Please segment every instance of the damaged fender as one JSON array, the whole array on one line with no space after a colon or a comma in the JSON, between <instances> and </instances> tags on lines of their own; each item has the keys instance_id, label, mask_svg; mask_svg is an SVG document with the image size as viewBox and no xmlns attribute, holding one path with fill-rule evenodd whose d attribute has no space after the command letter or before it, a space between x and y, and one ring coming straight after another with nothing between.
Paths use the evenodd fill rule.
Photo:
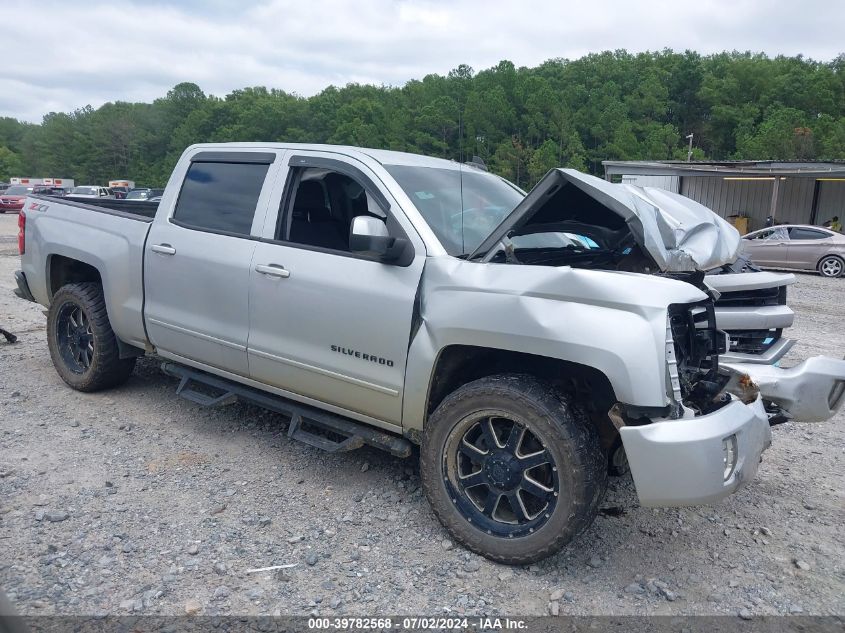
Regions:
<instances>
[{"instance_id":1,"label":"damaged fender","mask_svg":"<svg viewBox=\"0 0 845 633\"><path fill-rule=\"evenodd\" d=\"M409 348L403 404L403 424L406 429L421 429L427 414L428 389L441 351L454 345L518 352L577 363L596 369L607 377L618 401L634 406L661 407L668 405L665 346L667 305L699 302L707 296L690 284L671 279L633 273L529 265L481 264L449 258L429 258L423 274L418 320Z\"/></svg>"},{"instance_id":2,"label":"damaged fender","mask_svg":"<svg viewBox=\"0 0 845 633\"><path fill-rule=\"evenodd\" d=\"M820 356L810 358L792 368L781 368L776 366L747 363L721 363L720 367L736 373L748 375L756 386L763 399L774 402L791 415L794 420L805 422L820 422L831 418L840 408L845 400L845 360Z\"/></svg>"}]
</instances>

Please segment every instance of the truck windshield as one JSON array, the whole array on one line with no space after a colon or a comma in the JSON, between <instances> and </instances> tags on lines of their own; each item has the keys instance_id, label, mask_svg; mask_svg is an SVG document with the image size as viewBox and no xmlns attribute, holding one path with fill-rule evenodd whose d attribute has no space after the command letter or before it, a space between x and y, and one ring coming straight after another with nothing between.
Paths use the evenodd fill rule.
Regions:
<instances>
[{"instance_id":1,"label":"truck windshield","mask_svg":"<svg viewBox=\"0 0 845 633\"><path fill-rule=\"evenodd\" d=\"M81 187L74 187L70 194L77 195L97 195L98 191L96 187L79 186Z\"/></svg>"},{"instance_id":2,"label":"truck windshield","mask_svg":"<svg viewBox=\"0 0 845 633\"><path fill-rule=\"evenodd\" d=\"M522 199L524 195L515 187L500 177L469 167L461 168L436 168L402 165L383 165L413 202L449 254L459 256L472 252Z\"/></svg>"}]
</instances>

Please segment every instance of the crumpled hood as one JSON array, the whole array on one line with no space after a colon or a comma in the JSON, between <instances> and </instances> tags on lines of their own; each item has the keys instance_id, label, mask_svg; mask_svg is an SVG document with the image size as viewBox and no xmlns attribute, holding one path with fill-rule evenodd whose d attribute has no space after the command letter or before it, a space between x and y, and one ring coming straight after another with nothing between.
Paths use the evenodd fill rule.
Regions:
<instances>
[{"instance_id":1,"label":"crumpled hood","mask_svg":"<svg viewBox=\"0 0 845 633\"><path fill-rule=\"evenodd\" d=\"M686 197L661 189L612 183L571 169L554 169L549 172L471 255L469 259L488 252L510 233L525 228L542 209L545 218L551 216L560 221L575 219L585 222L583 207L567 209L565 204L551 210L547 207L554 203L562 187L573 186L623 220L636 241L663 272L705 271L734 261L739 253L742 238L735 228L708 208Z\"/></svg>"}]
</instances>

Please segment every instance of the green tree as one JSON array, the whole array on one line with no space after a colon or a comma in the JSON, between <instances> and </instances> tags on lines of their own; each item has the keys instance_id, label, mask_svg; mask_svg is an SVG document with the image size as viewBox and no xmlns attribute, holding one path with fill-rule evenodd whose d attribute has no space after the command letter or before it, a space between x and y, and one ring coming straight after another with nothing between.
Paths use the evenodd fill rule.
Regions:
<instances>
[{"instance_id":1,"label":"green tree","mask_svg":"<svg viewBox=\"0 0 845 633\"><path fill-rule=\"evenodd\" d=\"M195 83L182 82L151 103L108 103L98 108L84 107L68 113L48 113L38 126L0 117L0 145L14 154L21 173L70 177L91 183L123 175L145 184L163 185L184 147L196 142L278 141L345 143L423 153L461 161L480 155L492 171L528 188L551 166L567 166L602 174L602 161L610 159L685 159L684 135L695 133L695 159L842 159L845 155L845 53L828 62L785 56L773 57L747 52L727 52L710 55L668 50L633 54L620 50L589 54L577 59L551 59L534 68L518 67L506 60L478 72L463 64L444 75L430 74L399 87L352 84L330 87L309 98L262 86L241 88L221 97L208 95Z\"/></svg>"},{"instance_id":2,"label":"green tree","mask_svg":"<svg viewBox=\"0 0 845 633\"><path fill-rule=\"evenodd\" d=\"M12 177L22 175L22 163L20 155L14 152L5 146L0 146L0 181L7 181Z\"/></svg>"},{"instance_id":3,"label":"green tree","mask_svg":"<svg viewBox=\"0 0 845 633\"><path fill-rule=\"evenodd\" d=\"M528 167L530 180L535 183L550 170L559 166L557 144L551 140L546 140L536 149L532 152Z\"/></svg>"}]
</instances>

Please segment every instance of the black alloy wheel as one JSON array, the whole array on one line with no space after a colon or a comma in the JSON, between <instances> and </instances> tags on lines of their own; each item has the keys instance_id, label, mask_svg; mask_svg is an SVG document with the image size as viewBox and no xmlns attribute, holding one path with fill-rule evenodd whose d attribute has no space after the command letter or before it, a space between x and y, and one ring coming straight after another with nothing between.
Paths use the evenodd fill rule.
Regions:
<instances>
[{"instance_id":1,"label":"black alloy wheel","mask_svg":"<svg viewBox=\"0 0 845 633\"><path fill-rule=\"evenodd\" d=\"M445 397L426 421L420 448L420 473L424 492L436 516L455 540L475 552L499 563L524 564L541 560L562 548L591 524L606 489L608 457L591 422L581 405L539 377L523 374L496 374L464 384Z\"/></svg>"},{"instance_id":2,"label":"black alloy wheel","mask_svg":"<svg viewBox=\"0 0 845 633\"><path fill-rule=\"evenodd\" d=\"M65 364L72 372L83 374L90 369L95 353L95 342L91 324L82 307L69 300L59 308L56 324L56 336L60 353Z\"/></svg>"},{"instance_id":3,"label":"black alloy wheel","mask_svg":"<svg viewBox=\"0 0 845 633\"><path fill-rule=\"evenodd\" d=\"M546 522L554 511L560 484L554 458L534 432L527 429L524 422L503 411L480 411L469 416L456 426L449 438L444 466L444 479L461 514L489 534L511 538L532 533Z\"/></svg>"}]
</instances>

